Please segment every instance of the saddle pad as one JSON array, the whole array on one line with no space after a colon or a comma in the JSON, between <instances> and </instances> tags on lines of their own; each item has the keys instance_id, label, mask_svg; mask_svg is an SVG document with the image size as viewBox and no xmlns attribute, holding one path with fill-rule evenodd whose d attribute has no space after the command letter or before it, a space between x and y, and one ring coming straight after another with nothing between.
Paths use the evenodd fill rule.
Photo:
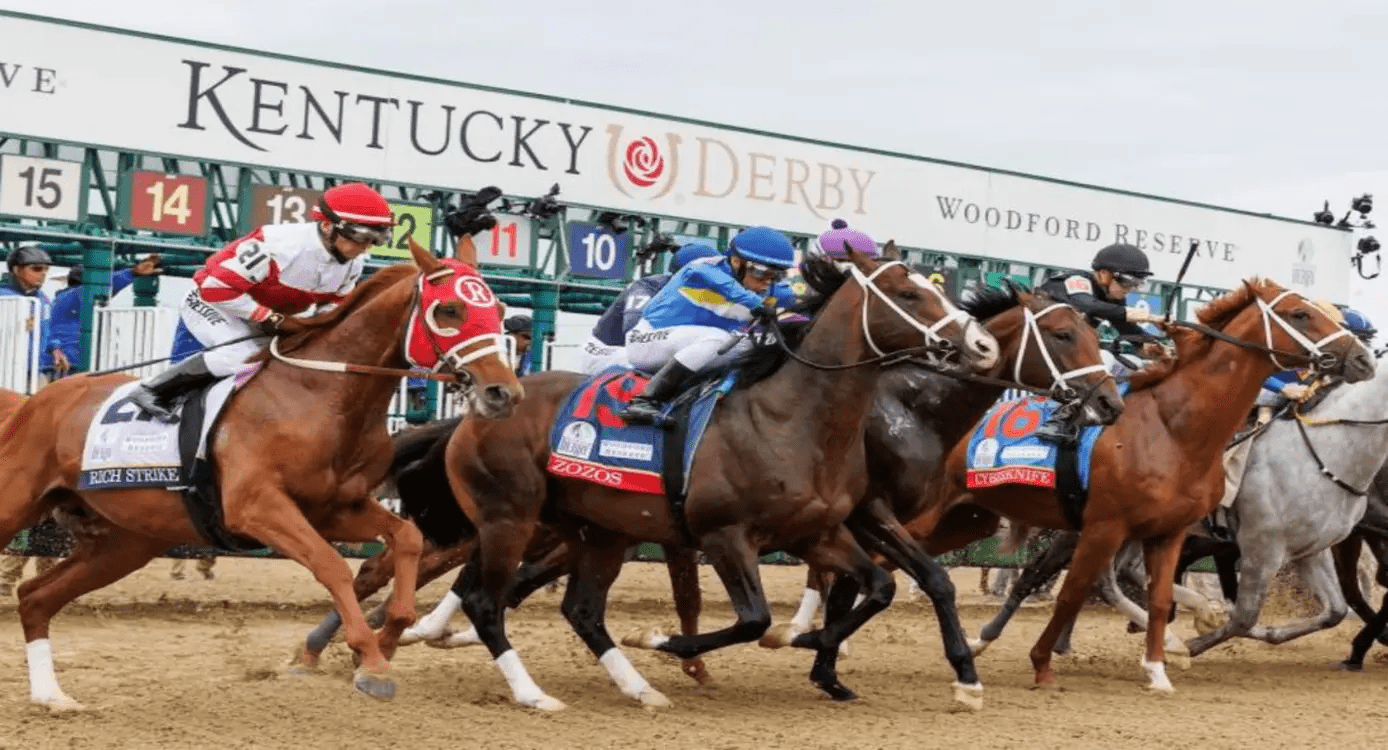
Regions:
<instances>
[{"instance_id":1,"label":"saddle pad","mask_svg":"<svg viewBox=\"0 0 1388 750\"><path fill-rule=\"evenodd\" d=\"M650 494L667 494L667 486L686 489L689 470L698 445L718 399L731 388L734 374L674 399L661 412L670 423L669 429L644 425L628 425L616 414L644 388L649 378L623 367L613 366L586 381L570 396L558 413L550 438L551 455L547 467L556 476L582 479L607 487ZM664 458L672 450L681 461L668 463Z\"/></svg>"},{"instance_id":2,"label":"saddle pad","mask_svg":"<svg viewBox=\"0 0 1388 750\"><path fill-rule=\"evenodd\" d=\"M130 402L130 395L140 383L133 381L119 387L101 404L87 433L77 489L164 488L183 485L184 460L180 455L180 422L167 424L154 419ZM197 458L204 457L208 432L227 399L238 383L238 378L228 376L206 390L206 413L198 443ZM177 410L180 414L183 408L181 403Z\"/></svg>"},{"instance_id":3,"label":"saddle pad","mask_svg":"<svg viewBox=\"0 0 1388 750\"><path fill-rule=\"evenodd\" d=\"M1056 466L1059 449L1055 444L1035 438L1034 431L1060 407L1057 403L1042 396L1011 397L1006 392L1002 399L989 410L969 439L966 466L966 486L971 489L991 487L1006 484L1017 484L1056 488ZM1092 425L1081 430L1077 454L1077 465L1080 487L1085 491L1089 490L1090 466L1094 447L1105 427ZM1122 381L1119 386L1120 395L1126 395L1129 385Z\"/></svg>"}]
</instances>

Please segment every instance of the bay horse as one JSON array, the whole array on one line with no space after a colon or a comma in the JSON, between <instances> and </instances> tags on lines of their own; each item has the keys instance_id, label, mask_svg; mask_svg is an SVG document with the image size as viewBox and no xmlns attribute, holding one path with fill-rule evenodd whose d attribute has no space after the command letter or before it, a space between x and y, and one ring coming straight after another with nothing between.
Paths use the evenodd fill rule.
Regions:
<instances>
[{"instance_id":1,"label":"bay horse","mask_svg":"<svg viewBox=\"0 0 1388 750\"><path fill-rule=\"evenodd\" d=\"M335 309L297 322L302 331L273 340L257 374L231 396L208 441L227 531L254 539L308 568L329 591L346 620L346 642L362 657L353 685L368 696L390 699L395 691L388 661L400 632L415 619L413 580L422 544L418 528L381 507L368 493L379 484L391 455L385 415L397 382L411 365L449 370L474 389L481 417L505 417L524 395L501 347L500 304L475 269L475 249L464 239L455 258L439 260L412 243L413 265L395 265L376 272ZM58 686L49 639L49 621L68 601L121 579L173 545L204 543L177 493L161 489L76 490L87 430L99 405L130 377L102 375L69 377L48 386L25 402L0 435L0 545L47 513L55 512L76 538L72 555L20 588L18 610L27 645L31 701L56 711L82 708ZM396 578L406 584L395 592L386 626L374 636L352 594L350 569L329 542L368 542L380 536L396 549Z\"/></svg>"},{"instance_id":2,"label":"bay horse","mask_svg":"<svg viewBox=\"0 0 1388 750\"><path fill-rule=\"evenodd\" d=\"M682 520L673 513L665 496L627 492L548 474L549 433L561 405L586 378L575 373L549 372L526 379L528 397L510 419L463 422L449 441L446 464L455 498L479 532L479 549L463 572L461 604L521 705L548 710L564 708L535 684L506 638L502 612L521 558L544 510L570 547L569 581L561 609L575 630L624 694L651 707L669 702L642 677L608 635L604 622L607 594L633 541L647 541L701 548L725 585L738 617L734 625L708 634L667 636L652 630L638 635L636 644L688 659L725 646L758 640L770 626L771 614L760 579L757 560L763 551L782 550L867 583L868 596L827 633L804 634L795 645L809 648L832 647L889 604L894 588L892 577L875 564L842 524L867 489L863 431L885 357L926 344L931 356L959 355L970 371L989 371L998 359L996 341L928 281L901 263L894 244L889 243L881 262L850 252L847 272L819 255L807 258L801 269L826 300L811 320L795 356L765 378L732 390L719 406L696 453ZM956 661L956 698L967 704L981 704L981 687L966 648Z\"/></svg>"},{"instance_id":3,"label":"bay horse","mask_svg":"<svg viewBox=\"0 0 1388 750\"><path fill-rule=\"evenodd\" d=\"M1154 691L1173 691L1164 666L1165 628L1171 605L1174 571L1188 527L1212 511L1224 493L1223 449L1243 422L1264 379L1290 362L1341 375L1348 382L1364 381L1374 374L1374 358L1353 335L1305 298L1270 281L1254 279L1203 306L1198 314L1199 324L1170 331L1178 352L1176 358L1158 362L1133 376L1122 416L1099 437L1093 456L1088 501L1083 511L1079 542L1051 619L1030 653L1038 686L1055 683L1050 663L1053 646L1067 624L1073 620L1101 572L1125 540L1142 539L1149 580L1147 645L1141 664ZM947 459L946 477L931 508L907 525L916 535L930 535L950 509L965 502L977 505L1019 524L1058 529L1072 529L1052 489L1007 485L984 489L966 489L967 443L960 442Z\"/></svg>"}]
</instances>

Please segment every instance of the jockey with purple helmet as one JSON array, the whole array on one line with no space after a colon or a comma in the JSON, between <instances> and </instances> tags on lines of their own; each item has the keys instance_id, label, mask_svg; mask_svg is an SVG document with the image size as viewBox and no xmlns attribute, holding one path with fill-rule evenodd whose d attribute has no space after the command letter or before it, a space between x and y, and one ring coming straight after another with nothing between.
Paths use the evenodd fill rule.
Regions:
<instances>
[{"instance_id":1,"label":"jockey with purple helmet","mask_svg":"<svg viewBox=\"0 0 1388 750\"><path fill-rule=\"evenodd\" d=\"M866 233L850 228L847 222L840 218L835 218L831 224L831 229L821 234L816 240L817 249L836 261L844 261L847 257L846 246L857 252L876 259L880 253L878 246Z\"/></svg>"},{"instance_id":2,"label":"jockey with purple helmet","mask_svg":"<svg viewBox=\"0 0 1388 750\"><path fill-rule=\"evenodd\" d=\"M633 367L656 372L644 389L619 415L630 424L655 424L659 419L662 404L672 398L688 380L701 371L734 361L749 352L754 344L738 333L762 309L765 298L773 296L783 308L795 303L795 294L783 280L795 261L795 250L787 237L770 227L749 227L732 238L727 258L700 258L681 269L647 305L638 324L627 334L627 351Z\"/></svg>"},{"instance_id":3,"label":"jockey with purple helmet","mask_svg":"<svg viewBox=\"0 0 1388 750\"><path fill-rule=\"evenodd\" d=\"M598 318L583 349L583 373L595 374L612 365L629 366L626 350L626 335L641 319L644 308L680 269L697 259L723 256L712 244L689 243L682 246L673 256L669 266L670 273L646 276L632 281Z\"/></svg>"}]
</instances>

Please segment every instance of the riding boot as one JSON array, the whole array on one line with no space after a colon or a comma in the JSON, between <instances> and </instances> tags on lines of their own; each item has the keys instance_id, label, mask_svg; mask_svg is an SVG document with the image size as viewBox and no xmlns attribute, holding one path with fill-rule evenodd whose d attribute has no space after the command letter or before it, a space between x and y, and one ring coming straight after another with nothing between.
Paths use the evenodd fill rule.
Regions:
<instances>
[{"instance_id":1,"label":"riding boot","mask_svg":"<svg viewBox=\"0 0 1388 750\"><path fill-rule=\"evenodd\" d=\"M1034 434L1037 439L1059 445L1070 445L1079 440L1079 429L1071 423L1069 416L1062 408L1052 414L1037 428Z\"/></svg>"},{"instance_id":2,"label":"riding boot","mask_svg":"<svg viewBox=\"0 0 1388 750\"><path fill-rule=\"evenodd\" d=\"M630 425L659 425L661 421L660 414L664 404L674 397L695 372L676 360L670 359L650 380L641 393L632 399L625 409L617 415Z\"/></svg>"},{"instance_id":3,"label":"riding boot","mask_svg":"<svg viewBox=\"0 0 1388 750\"><path fill-rule=\"evenodd\" d=\"M207 369L203 353L199 353L160 373L144 381L132 393L130 397L132 403L162 422L173 422L175 416L168 406L176 397L196 387L215 381L219 378Z\"/></svg>"}]
</instances>

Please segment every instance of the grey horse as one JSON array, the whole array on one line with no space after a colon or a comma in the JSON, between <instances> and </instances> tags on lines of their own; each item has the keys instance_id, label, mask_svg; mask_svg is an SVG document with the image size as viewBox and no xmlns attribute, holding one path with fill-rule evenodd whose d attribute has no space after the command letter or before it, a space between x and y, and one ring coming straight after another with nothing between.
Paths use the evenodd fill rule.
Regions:
<instances>
[{"instance_id":1,"label":"grey horse","mask_svg":"<svg viewBox=\"0 0 1388 750\"><path fill-rule=\"evenodd\" d=\"M1303 422L1296 419L1275 421L1254 443L1232 511L1241 558L1236 604L1228 622L1187 642L1193 657L1233 637L1249 637L1276 645L1338 624L1347 614L1347 605L1336 576L1331 548L1349 536L1366 511L1366 494L1388 459L1388 375L1380 371L1370 380L1333 389ZM1295 565L1303 582L1318 595L1322 611L1309 618L1277 627L1256 624L1272 580L1280 569L1289 563Z\"/></svg>"}]
</instances>

